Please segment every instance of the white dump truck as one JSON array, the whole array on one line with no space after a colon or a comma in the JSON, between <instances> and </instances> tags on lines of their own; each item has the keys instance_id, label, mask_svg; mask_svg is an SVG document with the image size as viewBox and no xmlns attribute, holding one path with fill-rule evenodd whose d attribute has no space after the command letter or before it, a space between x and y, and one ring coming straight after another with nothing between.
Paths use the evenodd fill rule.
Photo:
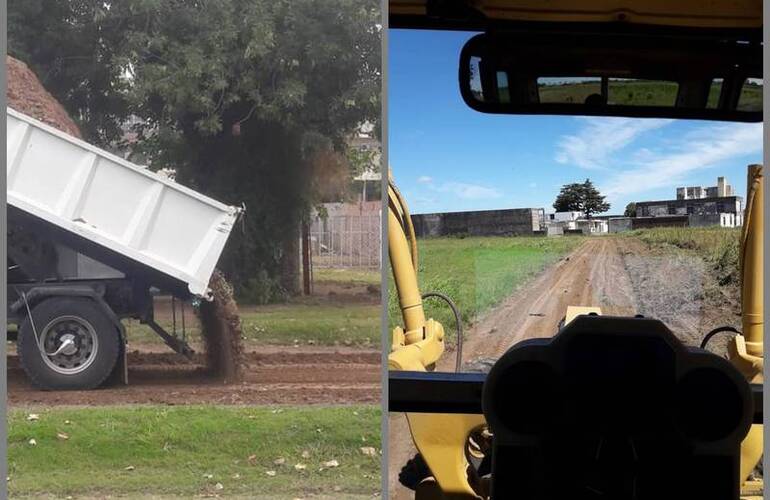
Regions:
<instances>
[{"instance_id":1,"label":"white dump truck","mask_svg":"<svg viewBox=\"0 0 770 500\"><path fill-rule=\"evenodd\" d=\"M153 295L160 292L185 301L209 300L208 282L242 209L219 202L8 108L7 113L8 282L8 323L17 325L17 350L21 365L35 385L47 389L84 389L98 387L120 367L125 355L125 330L121 319L134 318L149 326L175 351L188 355L192 352L185 341L156 323L153 316Z\"/></svg>"}]
</instances>

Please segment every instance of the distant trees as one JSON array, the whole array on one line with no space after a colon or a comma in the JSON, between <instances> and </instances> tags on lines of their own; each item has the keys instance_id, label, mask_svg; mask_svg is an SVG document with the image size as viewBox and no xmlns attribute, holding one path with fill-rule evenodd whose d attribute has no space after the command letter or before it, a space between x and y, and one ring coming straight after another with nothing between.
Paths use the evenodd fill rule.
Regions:
<instances>
[{"instance_id":1,"label":"distant trees","mask_svg":"<svg viewBox=\"0 0 770 500\"><path fill-rule=\"evenodd\" d=\"M577 183L567 184L562 187L553 205L554 209L558 212L580 211L589 219L591 215L605 212L609 210L611 205L605 201L605 196L601 195L598 190L588 178L582 183Z\"/></svg>"},{"instance_id":2,"label":"distant trees","mask_svg":"<svg viewBox=\"0 0 770 500\"><path fill-rule=\"evenodd\" d=\"M625 217L636 217L636 203L632 202L628 203L625 209L624 214Z\"/></svg>"}]
</instances>

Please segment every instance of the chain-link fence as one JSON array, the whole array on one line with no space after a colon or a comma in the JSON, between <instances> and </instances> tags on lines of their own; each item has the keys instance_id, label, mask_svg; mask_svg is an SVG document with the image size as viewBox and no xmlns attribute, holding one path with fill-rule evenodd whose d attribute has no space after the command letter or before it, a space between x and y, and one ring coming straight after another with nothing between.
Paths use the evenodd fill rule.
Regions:
<instances>
[{"instance_id":1,"label":"chain-link fence","mask_svg":"<svg viewBox=\"0 0 770 500\"><path fill-rule=\"evenodd\" d=\"M316 217L313 221L310 228L311 251L312 265L316 268L343 268L376 269L380 267L381 257L381 210L359 210L359 213L350 213L352 210L339 210L324 217Z\"/></svg>"}]
</instances>

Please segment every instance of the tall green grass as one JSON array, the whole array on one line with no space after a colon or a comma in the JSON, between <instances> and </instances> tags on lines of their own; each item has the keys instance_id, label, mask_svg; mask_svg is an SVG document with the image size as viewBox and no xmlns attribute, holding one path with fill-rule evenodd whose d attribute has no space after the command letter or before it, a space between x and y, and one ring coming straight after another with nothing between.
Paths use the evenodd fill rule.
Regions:
<instances>
[{"instance_id":1,"label":"tall green grass","mask_svg":"<svg viewBox=\"0 0 770 500\"><path fill-rule=\"evenodd\" d=\"M427 238L419 241L419 284L422 293L436 291L448 295L458 306L465 326L469 325L477 316L496 305L547 267L578 246L584 239L580 237L546 238L542 237L481 237L451 238ZM441 322L451 338L455 329L455 321L451 310L439 299L427 299L425 303L426 315ZM396 291L391 277L389 288L389 313L391 328L402 323Z\"/></svg>"},{"instance_id":2,"label":"tall green grass","mask_svg":"<svg viewBox=\"0 0 770 500\"><path fill-rule=\"evenodd\" d=\"M739 262L740 256L740 229L716 227L697 228L685 227L666 227L637 230L628 234L634 236L651 245L667 245L694 252L713 267L720 285L737 284L740 280Z\"/></svg>"}]
</instances>

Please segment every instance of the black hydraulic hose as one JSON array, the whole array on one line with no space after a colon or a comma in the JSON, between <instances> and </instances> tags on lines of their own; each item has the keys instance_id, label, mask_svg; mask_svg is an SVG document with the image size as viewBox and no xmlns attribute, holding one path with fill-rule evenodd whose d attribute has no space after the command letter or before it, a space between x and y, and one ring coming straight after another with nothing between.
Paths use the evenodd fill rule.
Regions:
<instances>
[{"instance_id":1,"label":"black hydraulic hose","mask_svg":"<svg viewBox=\"0 0 770 500\"><path fill-rule=\"evenodd\" d=\"M706 349L708 343L711 339L713 337L717 334L727 332L738 334L742 333L735 328L730 326L723 326L714 329L708 332L704 337L701 342L700 346L702 349Z\"/></svg>"},{"instance_id":2,"label":"black hydraulic hose","mask_svg":"<svg viewBox=\"0 0 770 500\"><path fill-rule=\"evenodd\" d=\"M439 298L445 301L453 312L455 318L457 335L456 371L456 372L460 372L462 368L462 356L463 334L461 316L456 304L445 294L438 292L428 292L422 295L422 299L425 299L433 297Z\"/></svg>"}]
</instances>

